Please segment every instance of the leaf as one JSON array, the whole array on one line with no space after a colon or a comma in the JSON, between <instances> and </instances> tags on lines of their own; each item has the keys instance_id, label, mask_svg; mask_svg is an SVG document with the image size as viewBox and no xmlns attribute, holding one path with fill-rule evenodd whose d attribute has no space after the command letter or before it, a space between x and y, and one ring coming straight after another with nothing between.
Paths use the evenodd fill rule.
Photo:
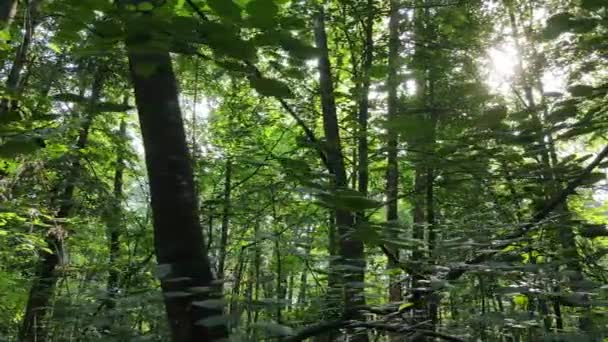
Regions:
<instances>
[{"instance_id":1,"label":"leaf","mask_svg":"<svg viewBox=\"0 0 608 342\"><path fill-rule=\"evenodd\" d=\"M547 20L547 25L544 30L543 34L546 39L554 39L558 37L562 34L570 30L572 22L573 15L567 12L559 13L554 15Z\"/></svg>"},{"instance_id":2,"label":"leaf","mask_svg":"<svg viewBox=\"0 0 608 342\"><path fill-rule=\"evenodd\" d=\"M53 99L57 101L65 102L82 103L86 101L86 98L77 94L69 93L61 93L53 96Z\"/></svg>"},{"instance_id":3,"label":"leaf","mask_svg":"<svg viewBox=\"0 0 608 342\"><path fill-rule=\"evenodd\" d=\"M39 149L44 147L44 141L39 138L31 138L27 139L18 139L10 140L1 145L0 146L0 158L13 158L25 154L29 154L34 152Z\"/></svg>"},{"instance_id":4,"label":"leaf","mask_svg":"<svg viewBox=\"0 0 608 342\"><path fill-rule=\"evenodd\" d=\"M241 17L241 8L231 0L208 0L207 3L212 10L217 13L221 17L233 21L240 21Z\"/></svg>"},{"instance_id":5,"label":"leaf","mask_svg":"<svg viewBox=\"0 0 608 342\"><path fill-rule=\"evenodd\" d=\"M582 183L585 185L592 185L602 181L606 180L607 178L606 174L602 172L592 172L594 173L590 173L587 177L585 177Z\"/></svg>"},{"instance_id":6,"label":"leaf","mask_svg":"<svg viewBox=\"0 0 608 342\"><path fill-rule=\"evenodd\" d=\"M504 106L495 106L497 107L490 108L483 113L485 114L479 118L478 124L483 128L494 128L500 125L501 121L507 116L507 108Z\"/></svg>"},{"instance_id":7,"label":"leaf","mask_svg":"<svg viewBox=\"0 0 608 342\"><path fill-rule=\"evenodd\" d=\"M146 12L150 11L154 9L154 5L151 2L147 1L143 1L145 2L141 2L136 5L136 8L138 11L142 11Z\"/></svg>"},{"instance_id":8,"label":"leaf","mask_svg":"<svg viewBox=\"0 0 608 342\"><path fill-rule=\"evenodd\" d=\"M592 11L602 9L600 8L604 7L608 6L608 5L605 0L582 0L581 3L581 8Z\"/></svg>"},{"instance_id":9,"label":"leaf","mask_svg":"<svg viewBox=\"0 0 608 342\"><path fill-rule=\"evenodd\" d=\"M7 124L21 120L22 118L19 112L14 110L10 110L7 112L1 114L3 115L0 115L0 124L6 125Z\"/></svg>"},{"instance_id":10,"label":"leaf","mask_svg":"<svg viewBox=\"0 0 608 342\"><path fill-rule=\"evenodd\" d=\"M167 298L183 298L188 297L193 295L192 293L181 291L173 291L169 292L166 292L162 294Z\"/></svg>"},{"instance_id":11,"label":"leaf","mask_svg":"<svg viewBox=\"0 0 608 342\"><path fill-rule=\"evenodd\" d=\"M234 321L235 317L232 315L215 315L200 320L195 323L196 325L200 325L205 326L210 328L213 327L224 326L228 325L232 322Z\"/></svg>"},{"instance_id":12,"label":"leaf","mask_svg":"<svg viewBox=\"0 0 608 342\"><path fill-rule=\"evenodd\" d=\"M217 53L241 60L254 60L256 56L256 51L255 47L250 41L246 41L240 38L235 30L228 26L221 23L207 22L197 25L196 30L201 39L201 42L207 44Z\"/></svg>"},{"instance_id":13,"label":"leaf","mask_svg":"<svg viewBox=\"0 0 608 342\"><path fill-rule=\"evenodd\" d=\"M102 103L98 103L93 106L93 111L100 112L124 112L128 110L133 109L133 107L124 104L116 103L104 102L100 102Z\"/></svg>"},{"instance_id":14,"label":"leaf","mask_svg":"<svg viewBox=\"0 0 608 342\"><path fill-rule=\"evenodd\" d=\"M253 325L254 327L259 328L265 331L273 337L282 337L294 335L294 330L290 327L273 322L268 321L266 322L258 322Z\"/></svg>"},{"instance_id":15,"label":"leaf","mask_svg":"<svg viewBox=\"0 0 608 342\"><path fill-rule=\"evenodd\" d=\"M226 306L226 301L222 299L207 299L209 300L200 301L196 301L192 302L192 305L205 308L217 309L222 308Z\"/></svg>"},{"instance_id":16,"label":"leaf","mask_svg":"<svg viewBox=\"0 0 608 342\"><path fill-rule=\"evenodd\" d=\"M318 49L310 45L306 44L300 40L292 37L288 35L281 35L279 38L279 42L280 46L288 52L294 57L303 60L315 58L318 56Z\"/></svg>"},{"instance_id":17,"label":"leaf","mask_svg":"<svg viewBox=\"0 0 608 342\"><path fill-rule=\"evenodd\" d=\"M273 0L253 0L247 3L246 10L249 15L249 20L254 26L265 29L270 28L277 25L276 17L279 9Z\"/></svg>"},{"instance_id":18,"label":"leaf","mask_svg":"<svg viewBox=\"0 0 608 342\"><path fill-rule=\"evenodd\" d=\"M292 98L293 96L288 86L280 81L273 79L266 78L262 77L250 77L249 80L251 85L260 95L272 97L283 98Z\"/></svg>"},{"instance_id":19,"label":"leaf","mask_svg":"<svg viewBox=\"0 0 608 342\"><path fill-rule=\"evenodd\" d=\"M568 90L573 96L578 97L586 97L592 95L594 91L594 87L589 86L585 85L576 85L569 88L568 89Z\"/></svg>"},{"instance_id":20,"label":"leaf","mask_svg":"<svg viewBox=\"0 0 608 342\"><path fill-rule=\"evenodd\" d=\"M399 313L400 312L404 310L412 307L415 306L415 303L411 302L408 302L401 304L398 309Z\"/></svg>"},{"instance_id":21,"label":"leaf","mask_svg":"<svg viewBox=\"0 0 608 342\"><path fill-rule=\"evenodd\" d=\"M548 115L547 118L548 121L554 123L560 122L570 118L575 117L578 111L576 105L572 104L567 104L567 105L559 107Z\"/></svg>"}]
</instances>

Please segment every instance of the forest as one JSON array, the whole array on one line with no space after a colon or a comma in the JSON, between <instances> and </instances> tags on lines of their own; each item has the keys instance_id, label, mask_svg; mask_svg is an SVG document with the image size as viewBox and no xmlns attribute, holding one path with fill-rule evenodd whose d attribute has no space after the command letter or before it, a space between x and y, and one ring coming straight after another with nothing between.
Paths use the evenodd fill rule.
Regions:
<instances>
[{"instance_id":1,"label":"forest","mask_svg":"<svg viewBox=\"0 0 608 342\"><path fill-rule=\"evenodd\" d=\"M608 0L0 0L0 342L160 341L393 342L401 341L608 342Z\"/></svg>"}]
</instances>

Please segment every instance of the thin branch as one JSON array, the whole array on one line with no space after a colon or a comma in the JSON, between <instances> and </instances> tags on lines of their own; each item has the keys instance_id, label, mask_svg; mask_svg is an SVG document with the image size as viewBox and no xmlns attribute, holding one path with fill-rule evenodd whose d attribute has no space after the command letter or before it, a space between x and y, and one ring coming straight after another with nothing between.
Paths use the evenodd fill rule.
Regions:
<instances>
[{"instance_id":1,"label":"thin branch","mask_svg":"<svg viewBox=\"0 0 608 342\"><path fill-rule=\"evenodd\" d=\"M380 322L355 322L345 319L340 320L335 320L312 325L304 328L295 335L283 339L282 342L298 342L306 340L308 338L323 334L329 331L347 328L358 328L371 329L404 334L411 333L415 333L431 337L439 338L447 341L456 342L464 342L464 340L460 338L429 330L423 329L419 329L415 327L404 327L394 324L388 324Z\"/></svg>"},{"instance_id":2,"label":"thin branch","mask_svg":"<svg viewBox=\"0 0 608 342\"><path fill-rule=\"evenodd\" d=\"M540 222L545 219L574 192L583 183L585 179L608 155L608 145L606 145L599 153L593 161L582 171L578 177L569 183L564 189L545 204L544 208L537 212L528 223L522 226L520 230L514 233L508 235L500 239L502 242L491 247L495 250L503 249L511 245L514 240L522 238L528 233L537 229ZM465 262L465 266L453 269L447 273L445 280L452 281L458 279L467 271L467 266L479 264L490 259L499 252L487 252L479 255Z\"/></svg>"}]
</instances>

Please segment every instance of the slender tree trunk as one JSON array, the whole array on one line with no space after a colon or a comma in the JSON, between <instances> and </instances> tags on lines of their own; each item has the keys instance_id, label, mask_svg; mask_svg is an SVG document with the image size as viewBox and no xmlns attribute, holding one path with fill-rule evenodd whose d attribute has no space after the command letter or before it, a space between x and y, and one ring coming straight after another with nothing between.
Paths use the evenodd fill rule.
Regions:
<instances>
[{"instance_id":1,"label":"slender tree trunk","mask_svg":"<svg viewBox=\"0 0 608 342\"><path fill-rule=\"evenodd\" d=\"M274 250L275 248L276 266L276 294L277 304L276 311L276 321L280 324L282 320L282 310L283 302L285 298L284 293L285 287L284 289L283 280L284 276L283 271L283 263L281 255L280 244L280 236L276 235L275 238L275 243Z\"/></svg>"},{"instance_id":2,"label":"slender tree trunk","mask_svg":"<svg viewBox=\"0 0 608 342\"><path fill-rule=\"evenodd\" d=\"M255 238L254 261L253 259L254 265L253 269L254 273L255 284L254 289L253 298L256 303L256 306L254 310L254 322L257 322L259 317L259 309L257 308L257 304L260 297L260 288L261 284L260 280L261 276L260 277L261 271L260 269L261 265L261 251L259 237L259 222L256 222L254 232Z\"/></svg>"},{"instance_id":3,"label":"slender tree trunk","mask_svg":"<svg viewBox=\"0 0 608 342\"><path fill-rule=\"evenodd\" d=\"M199 219L197 200L190 157L187 146L176 81L169 52L159 44L154 44L154 30L135 18L131 18L127 25L127 50L142 134L150 188L153 219L155 253L162 275L160 279L173 342L212 341L228 337L226 326L208 326L204 324L206 318L222 314L223 309L198 306L193 303L221 295L212 292L190 291L195 287L214 288L213 277ZM177 292L192 292L191 296L171 296Z\"/></svg>"},{"instance_id":4,"label":"slender tree trunk","mask_svg":"<svg viewBox=\"0 0 608 342\"><path fill-rule=\"evenodd\" d=\"M388 108L387 121L396 120L398 113L398 98L397 89L399 84L398 75L400 42L399 37L399 28L401 17L399 13L399 0L390 0L389 29L388 75L387 83L388 93ZM386 191L387 200L386 215L387 224L389 231L387 235L389 238L396 236L395 230L399 228L398 204L399 188L398 147L398 134L390 124L387 133L387 158ZM393 272L398 272L398 267L393 260L388 259L388 268L390 273L389 290L389 302L397 302L402 300L402 289L398 276ZM399 250L394 250L394 255L399 258ZM393 336L392 341L398 338Z\"/></svg>"},{"instance_id":5,"label":"slender tree trunk","mask_svg":"<svg viewBox=\"0 0 608 342\"><path fill-rule=\"evenodd\" d=\"M0 4L0 30L8 29L12 23L12 22L17 11L18 0L3 0Z\"/></svg>"},{"instance_id":6,"label":"slender tree trunk","mask_svg":"<svg viewBox=\"0 0 608 342\"><path fill-rule=\"evenodd\" d=\"M27 10L26 20L24 26L24 32L21 44L18 48L6 81L5 87L10 96L14 97L19 95L21 91L23 83L22 74L27 61L28 54L35 28L38 24L37 15L37 10L41 0L30 0ZM6 98L1 100L0 107L0 114L6 113L16 105L16 101L12 101Z\"/></svg>"},{"instance_id":7,"label":"slender tree trunk","mask_svg":"<svg viewBox=\"0 0 608 342\"><path fill-rule=\"evenodd\" d=\"M224 278L226 256L227 254L227 249L229 230L231 206L231 192L232 166L232 162L229 156L226 161L224 186L223 203L223 208L220 240L218 265L217 274L217 278L221 280Z\"/></svg>"},{"instance_id":8,"label":"slender tree trunk","mask_svg":"<svg viewBox=\"0 0 608 342\"><path fill-rule=\"evenodd\" d=\"M19 341L26 342L45 342L47 333L43 322L58 279L57 268L65 257L64 245L67 232L63 227L58 226L47 233L46 242L51 252L40 251L40 262L36 271L35 279L30 291L19 335ZM59 208L55 218L62 220L69 217L73 207L73 196L75 189L75 184L79 176L81 167L79 158L76 156L65 179L64 188L55 201ZM76 150L79 151L86 147L90 128L94 115L91 111L93 104L97 102L101 94L104 78L103 71L98 71L92 86L92 92L89 104L85 109L85 114L76 144Z\"/></svg>"},{"instance_id":9,"label":"slender tree trunk","mask_svg":"<svg viewBox=\"0 0 608 342\"><path fill-rule=\"evenodd\" d=\"M346 189L348 185L344 164L342 148L340 138L339 129L328 49L325 25L325 16L321 8L319 14L315 16L315 43L320 52L320 56L318 64L322 111L323 115L323 126L326 142L325 149L330 170L334 178L334 185L337 190ZM344 209L335 209L335 220L337 228L340 265L348 269L348 272L344 272L341 280L344 287L343 298L345 314L355 319L363 319L362 315L354 311L356 307L365 304L364 292L362 286L364 279L365 269L364 250L363 243L351 236L354 225L354 216L352 212ZM353 335L353 341L367 341L367 334Z\"/></svg>"},{"instance_id":10,"label":"slender tree trunk","mask_svg":"<svg viewBox=\"0 0 608 342\"><path fill-rule=\"evenodd\" d=\"M126 121L123 119L120 124L119 137L120 140L117 147L116 167L115 169L113 189L113 202L111 206L112 210L109 214L109 224L108 228L109 238L109 271L107 287L108 297L107 307L111 309L115 307L115 303L114 298L118 291L119 277L120 273L117 263L120 252L120 235L123 229L122 201L123 195L123 178L125 166L125 153L124 153L126 138Z\"/></svg>"},{"instance_id":11,"label":"slender tree trunk","mask_svg":"<svg viewBox=\"0 0 608 342\"><path fill-rule=\"evenodd\" d=\"M358 122L357 151L358 161L357 165L358 185L358 190L363 196L367 196L369 179L368 135L369 100L370 78L370 70L372 66L374 45L373 40L374 4L373 0L367 0L367 11L365 25L364 59L360 74L361 80L361 85L357 88L359 89L358 100ZM357 221L361 223L365 222L364 211L357 213Z\"/></svg>"}]
</instances>

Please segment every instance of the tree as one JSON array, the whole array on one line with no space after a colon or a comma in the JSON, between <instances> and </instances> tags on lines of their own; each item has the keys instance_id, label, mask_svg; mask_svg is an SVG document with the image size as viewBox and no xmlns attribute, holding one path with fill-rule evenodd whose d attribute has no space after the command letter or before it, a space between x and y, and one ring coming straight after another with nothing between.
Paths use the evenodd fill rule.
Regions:
<instances>
[{"instance_id":1,"label":"tree","mask_svg":"<svg viewBox=\"0 0 608 342\"><path fill-rule=\"evenodd\" d=\"M153 215L155 248L167 314L174 341L214 340L226 337L226 327L209 326L204 320L221 314L221 307L207 308L203 303L218 295L204 292L196 289L214 287L212 274L198 215L198 208L191 164L179 105L176 81L173 73L169 51L164 47L153 46L158 36L147 31L145 24L155 23L160 24L159 18L142 16L129 22L127 46L131 73L146 155L146 162L150 184L151 204Z\"/></svg>"}]
</instances>

